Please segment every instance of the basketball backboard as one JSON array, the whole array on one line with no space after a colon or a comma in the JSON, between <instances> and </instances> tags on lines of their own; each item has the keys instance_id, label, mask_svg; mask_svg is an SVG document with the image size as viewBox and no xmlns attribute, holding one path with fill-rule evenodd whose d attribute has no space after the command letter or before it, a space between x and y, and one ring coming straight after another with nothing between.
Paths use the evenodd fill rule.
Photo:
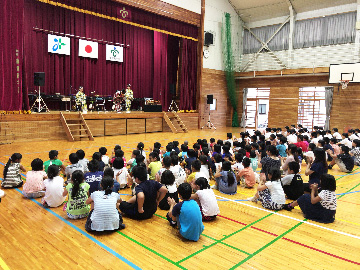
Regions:
<instances>
[{"instance_id":1,"label":"basketball backboard","mask_svg":"<svg viewBox=\"0 0 360 270\"><path fill-rule=\"evenodd\" d=\"M329 84L339 84L341 80L342 81L348 81L351 83L359 83L360 81L360 63L345 63L343 64L330 64L329 77Z\"/></svg>"}]
</instances>

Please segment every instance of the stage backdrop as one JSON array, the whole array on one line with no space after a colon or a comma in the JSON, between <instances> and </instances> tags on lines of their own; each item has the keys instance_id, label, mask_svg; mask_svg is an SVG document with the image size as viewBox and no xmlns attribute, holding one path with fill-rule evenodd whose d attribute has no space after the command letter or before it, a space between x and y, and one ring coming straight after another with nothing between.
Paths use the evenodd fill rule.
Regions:
<instances>
[{"instance_id":1,"label":"stage backdrop","mask_svg":"<svg viewBox=\"0 0 360 270\"><path fill-rule=\"evenodd\" d=\"M115 90L125 88L126 84L131 83L135 98L146 97L152 97L162 102L164 111L168 107L172 97L170 93L170 84L176 85L177 81L178 62L179 54L183 54L182 71L187 75L181 76L181 86L179 90L181 100L179 109L195 109L196 85L196 54L197 42L182 37L178 37L103 18L82 12L75 11L70 7L75 7L92 11L106 15L116 17L117 7L125 8L128 12L130 21L191 37L196 37L197 27L135 9L107 0L95 1L56 1L64 5L57 6L33 0L25 0L24 4L23 67L23 79L24 95L34 92L33 72L46 72L45 86L41 88L44 93L51 94L58 93L67 95L71 93L74 94L80 85L84 86L85 92L88 96L92 90L101 95L113 95ZM52 54L47 52L48 34L44 31L34 31L33 27L72 35L99 41L98 54L98 59L78 57L79 38L71 38L71 55ZM117 42L127 45L124 50L124 63L106 61L106 43L101 41ZM180 52L179 47L180 41L185 44ZM26 110L30 104L24 103Z\"/></svg>"}]
</instances>

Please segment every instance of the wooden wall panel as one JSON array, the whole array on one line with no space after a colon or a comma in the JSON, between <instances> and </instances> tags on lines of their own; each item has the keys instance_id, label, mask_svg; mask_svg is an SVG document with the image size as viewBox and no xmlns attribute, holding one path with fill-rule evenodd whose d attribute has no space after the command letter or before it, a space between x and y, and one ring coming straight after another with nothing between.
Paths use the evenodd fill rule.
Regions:
<instances>
[{"instance_id":1,"label":"wooden wall panel","mask_svg":"<svg viewBox=\"0 0 360 270\"><path fill-rule=\"evenodd\" d=\"M161 132L163 129L163 118L147 118L146 121L146 133L157 132Z\"/></svg>"},{"instance_id":2,"label":"wooden wall panel","mask_svg":"<svg viewBox=\"0 0 360 270\"><path fill-rule=\"evenodd\" d=\"M202 82L202 92L200 98L201 113L200 118L200 128L207 123L209 116L209 107L206 103L206 99L207 95L213 95L217 103L215 111L210 111L211 121L216 127L222 127L231 126L232 108L228 97L226 83L225 73L222 71L213 70L209 69L203 69Z\"/></svg>"},{"instance_id":3,"label":"wooden wall panel","mask_svg":"<svg viewBox=\"0 0 360 270\"><path fill-rule=\"evenodd\" d=\"M310 75L308 76L280 78L266 78L244 79L238 80L239 88L238 88L241 92L243 88L270 87L270 98L292 98L283 101L282 105L278 100L270 100L269 111L269 126L274 127L283 127L289 124L293 124L297 123L297 114L298 102L295 102L296 94L299 90L300 87L320 87L333 86L334 88L333 104L330 119L330 129L337 127L341 133L346 127L359 128L360 126L360 118L355 115L357 112L360 105L360 84L358 83L350 84L347 89L338 89L338 85L328 84L328 76L323 75L319 76Z\"/></svg>"},{"instance_id":4,"label":"wooden wall panel","mask_svg":"<svg viewBox=\"0 0 360 270\"><path fill-rule=\"evenodd\" d=\"M91 132L94 137L98 137L105 136L105 120L85 120Z\"/></svg>"},{"instance_id":5,"label":"wooden wall panel","mask_svg":"<svg viewBox=\"0 0 360 270\"><path fill-rule=\"evenodd\" d=\"M127 134L144 133L145 133L145 119L127 119Z\"/></svg>"},{"instance_id":6,"label":"wooden wall panel","mask_svg":"<svg viewBox=\"0 0 360 270\"><path fill-rule=\"evenodd\" d=\"M105 120L105 136L114 135L121 135L126 134L126 119L117 119L115 120Z\"/></svg>"},{"instance_id":7,"label":"wooden wall panel","mask_svg":"<svg viewBox=\"0 0 360 270\"><path fill-rule=\"evenodd\" d=\"M0 122L0 144L7 143L26 141L47 140L52 140L65 139L66 135L61 123L60 120L55 121L51 120L49 121L18 121Z\"/></svg>"}]
</instances>

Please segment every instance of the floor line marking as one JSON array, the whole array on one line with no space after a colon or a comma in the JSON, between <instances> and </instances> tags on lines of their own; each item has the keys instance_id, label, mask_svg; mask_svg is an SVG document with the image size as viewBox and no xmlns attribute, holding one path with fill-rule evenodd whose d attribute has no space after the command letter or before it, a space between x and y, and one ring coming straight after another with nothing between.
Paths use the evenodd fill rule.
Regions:
<instances>
[{"instance_id":1,"label":"floor line marking","mask_svg":"<svg viewBox=\"0 0 360 270\"><path fill-rule=\"evenodd\" d=\"M10 269L3 259L0 257L0 267L4 270L10 270Z\"/></svg>"},{"instance_id":2,"label":"floor line marking","mask_svg":"<svg viewBox=\"0 0 360 270\"><path fill-rule=\"evenodd\" d=\"M358 184L351 188L346 192L346 194L341 195L336 199L339 199L347 194L349 194L347 193L351 191L360 185L360 183L358 183Z\"/></svg>"},{"instance_id":3,"label":"floor line marking","mask_svg":"<svg viewBox=\"0 0 360 270\"><path fill-rule=\"evenodd\" d=\"M257 223L274 214L275 213L271 213L255 221L240 229L220 239L213 243L208 246L205 246L205 247L190 255L184 258L177 262L179 264L189 259L194 256L211 247L238 233L252 226L252 225Z\"/></svg>"},{"instance_id":4,"label":"floor line marking","mask_svg":"<svg viewBox=\"0 0 360 270\"><path fill-rule=\"evenodd\" d=\"M140 269L138 270L142 269L136 265L107 246L86 232L82 230L50 209L48 208L43 207L43 205L39 202L34 199L28 199L34 202L38 205L43 209L50 213L61 220L74 229L92 241L99 246L103 248L103 249L135 269ZM22 191L17 188L14 189L22 195Z\"/></svg>"},{"instance_id":5,"label":"floor line marking","mask_svg":"<svg viewBox=\"0 0 360 270\"><path fill-rule=\"evenodd\" d=\"M360 263L358 262L353 261L339 256L322 250L315 248L299 242L292 240L288 238L283 237L282 239L302 246L319 252L336 258L356 264L360 265ZM255 226L251 226L251 228L268 234L277 237L278 235L256 227ZM244 223L224 216L219 215L217 216L234 222L245 225L248 225ZM359 223L358 225L360 225Z\"/></svg>"},{"instance_id":6,"label":"floor line marking","mask_svg":"<svg viewBox=\"0 0 360 270\"><path fill-rule=\"evenodd\" d=\"M308 224L308 225L320 228L333 232L347 236L357 239L360 239L360 236L355 235L347 233L333 229L322 226L317 224L302 220L282 214L263 208L258 207L248 204L230 199L218 195L214 195L217 197L223 199L227 199L233 202L243 205L259 210L270 213L273 213L277 215L300 222ZM359 186L360 184L360 183L358 184Z\"/></svg>"},{"instance_id":7,"label":"floor line marking","mask_svg":"<svg viewBox=\"0 0 360 270\"><path fill-rule=\"evenodd\" d=\"M341 200L343 199L340 200L339 198L337 201L348 203L358 205L360 205L360 204L352 202Z\"/></svg>"},{"instance_id":8,"label":"floor line marking","mask_svg":"<svg viewBox=\"0 0 360 270\"><path fill-rule=\"evenodd\" d=\"M241 252L245 254L249 255L251 254L247 252L238 248L233 246L226 243L221 242L219 243L229 247ZM201 235L214 241L218 241L218 240L214 238L203 233ZM154 214L154 215L163 219L167 220L167 218L157 214Z\"/></svg>"},{"instance_id":9,"label":"floor line marking","mask_svg":"<svg viewBox=\"0 0 360 270\"><path fill-rule=\"evenodd\" d=\"M303 224L303 222L299 222L294 226L277 237L262 247L257 250L252 254L237 264L230 268L231 270L236 268L244 263L261 252L262 251L276 242L280 239L284 237L287 234L294 230L298 227ZM305 221L306 221L306 219L302 220Z\"/></svg>"},{"instance_id":10,"label":"floor line marking","mask_svg":"<svg viewBox=\"0 0 360 270\"><path fill-rule=\"evenodd\" d=\"M355 222L345 220L337 218L335 219L341 221L355 225L360 226L360 224Z\"/></svg>"}]
</instances>

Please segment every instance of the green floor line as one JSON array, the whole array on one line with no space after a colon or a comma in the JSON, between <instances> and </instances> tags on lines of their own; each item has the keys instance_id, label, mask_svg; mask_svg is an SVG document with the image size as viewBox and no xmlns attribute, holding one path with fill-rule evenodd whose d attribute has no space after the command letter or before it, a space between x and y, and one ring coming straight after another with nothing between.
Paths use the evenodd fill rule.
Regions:
<instances>
[{"instance_id":1,"label":"green floor line","mask_svg":"<svg viewBox=\"0 0 360 270\"><path fill-rule=\"evenodd\" d=\"M230 270L235 269L258 254L262 251L276 242L280 239L284 237L284 236L292 231L298 227L302 224L304 223L302 222L300 222L288 230L271 241L262 247L246 258L237 264L233 266ZM302 220L304 221L308 220L306 219Z\"/></svg>"},{"instance_id":2,"label":"green floor line","mask_svg":"<svg viewBox=\"0 0 360 270\"><path fill-rule=\"evenodd\" d=\"M206 246L198 251L188 256L177 262L179 264L191 258L209 248L217 244L234 235L252 226L257 223L274 214L276 212L272 213L271 213L253 222L234 232L213 243L208 246Z\"/></svg>"},{"instance_id":3,"label":"green floor line","mask_svg":"<svg viewBox=\"0 0 360 270\"><path fill-rule=\"evenodd\" d=\"M216 242L224 245L234 249L235 250L239 251L245 254L249 255L251 254L247 252L233 246L222 242L220 242L216 239L203 233L201 235L212 240ZM157 214L154 214L154 215L159 217L163 219L167 219L166 218Z\"/></svg>"},{"instance_id":4,"label":"green floor line","mask_svg":"<svg viewBox=\"0 0 360 270\"><path fill-rule=\"evenodd\" d=\"M345 192L346 193L350 192L354 189L360 185L360 183L359 183L353 187ZM348 194L342 194L344 195L340 195L337 199L339 199L344 196Z\"/></svg>"},{"instance_id":5,"label":"green floor line","mask_svg":"<svg viewBox=\"0 0 360 270\"><path fill-rule=\"evenodd\" d=\"M344 177L348 176L350 175L344 175L336 179L336 181ZM349 173L350 174L354 172L359 169L360 169L360 167L358 167L358 168Z\"/></svg>"},{"instance_id":6,"label":"green floor line","mask_svg":"<svg viewBox=\"0 0 360 270\"><path fill-rule=\"evenodd\" d=\"M144 248L149 251L163 259L180 268L185 270L188 269L180 265L176 262L175 262L161 254L154 250L141 243L127 235L119 231L117 231L117 233L123 236L133 242Z\"/></svg>"}]
</instances>

